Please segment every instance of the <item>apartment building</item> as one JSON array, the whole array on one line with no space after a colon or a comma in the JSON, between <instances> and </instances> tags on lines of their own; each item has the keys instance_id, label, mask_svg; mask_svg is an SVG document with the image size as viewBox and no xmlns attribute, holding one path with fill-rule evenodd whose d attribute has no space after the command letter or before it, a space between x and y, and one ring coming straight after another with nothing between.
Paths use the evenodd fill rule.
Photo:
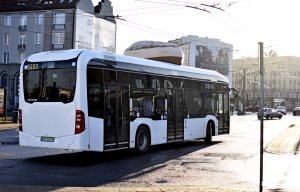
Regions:
<instances>
[{"instance_id":1,"label":"apartment building","mask_svg":"<svg viewBox=\"0 0 300 192\"><path fill-rule=\"evenodd\" d=\"M4 0L0 0L0 87L7 88L8 98L7 103L9 109L13 109L18 108L18 99L19 73L20 63L28 56L35 53L45 51L54 51L66 49L79 48L102 50L113 52L116 50L116 23L113 16L111 2L108 0L101 0L97 6L94 6L91 0L12 0L8 1ZM105 8L105 13L101 11Z\"/></svg>"}]
</instances>

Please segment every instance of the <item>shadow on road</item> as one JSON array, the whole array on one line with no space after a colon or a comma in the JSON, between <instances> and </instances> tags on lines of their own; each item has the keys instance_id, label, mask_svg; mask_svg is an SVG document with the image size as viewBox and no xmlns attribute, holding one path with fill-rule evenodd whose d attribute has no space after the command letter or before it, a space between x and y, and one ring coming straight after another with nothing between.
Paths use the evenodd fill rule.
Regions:
<instances>
[{"instance_id":1,"label":"shadow on road","mask_svg":"<svg viewBox=\"0 0 300 192\"><path fill-rule=\"evenodd\" d=\"M165 145L152 146L149 151L145 154L138 154L133 150L125 150L106 152L100 153L102 152L79 152L62 154L31 158L25 161L30 161L42 164L56 165L67 166L71 166L88 167L94 165L102 165L100 164L116 161L128 160L128 157L130 160L141 159L146 159L150 157L159 155L161 162L180 157L190 153L207 147L221 142L213 142L209 145L204 144L204 142L200 141L191 141L189 142L181 143L163 144Z\"/></svg>"},{"instance_id":2,"label":"shadow on road","mask_svg":"<svg viewBox=\"0 0 300 192\"><path fill-rule=\"evenodd\" d=\"M127 150L101 153L93 152L84 152L60 154L40 157L36 157L22 160L15 166L9 168L9 171L3 171L0 177L0 184L19 185L46 186L57 186L59 188L66 186L91 187L100 186L108 186L116 183L121 184L135 178L154 172L163 168L166 166L168 161L179 158L188 154L219 143L221 142L214 142L208 146L201 141L192 141L194 142L178 143L169 144L151 147L148 153L141 155L136 154L133 150Z\"/></svg>"},{"instance_id":3,"label":"shadow on road","mask_svg":"<svg viewBox=\"0 0 300 192\"><path fill-rule=\"evenodd\" d=\"M91 152L84 152L60 154L26 159L21 162L0 176L0 184L18 185L59 186L71 186L86 187L103 186L115 183L121 183L150 173L161 169L165 167L168 161L179 158L188 154L219 143L220 142L214 142L210 145L206 145L201 141L195 141L191 142L170 144L151 147L148 153L141 155L136 154L133 150L127 150L101 153Z\"/></svg>"}]
</instances>

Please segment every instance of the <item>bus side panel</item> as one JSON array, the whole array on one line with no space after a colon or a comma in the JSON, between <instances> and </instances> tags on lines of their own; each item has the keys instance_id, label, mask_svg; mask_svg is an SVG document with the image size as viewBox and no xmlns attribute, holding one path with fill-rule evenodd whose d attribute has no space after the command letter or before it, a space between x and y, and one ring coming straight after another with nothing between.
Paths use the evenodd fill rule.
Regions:
<instances>
[{"instance_id":1,"label":"bus side panel","mask_svg":"<svg viewBox=\"0 0 300 192\"><path fill-rule=\"evenodd\" d=\"M205 138L206 136L206 131L207 125L210 120L214 121L215 127L214 126L215 130L214 132L216 137L218 134L218 121L216 117L212 115L209 115L204 118L197 118L189 119L185 119L184 124L184 140L191 140L201 138Z\"/></svg>"},{"instance_id":2,"label":"bus side panel","mask_svg":"<svg viewBox=\"0 0 300 192\"><path fill-rule=\"evenodd\" d=\"M104 134L103 136L104 131L103 127L104 123L103 119L96 118L90 117L89 118L89 122L90 140L90 150L93 151L103 151L103 147L104 141L103 142Z\"/></svg>"},{"instance_id":3,"label":"bus side panel","mask_svg":"<svg viewBox=\"0 0 300 192\"><path fill-rule=\"evenodd\" d=\"M151 145L163 144L166 143L167 139L167 121L165 120L161 120L153 121L152 119L146 118L138 118L131 122L130 123L130 148L134 148L135 146L135 142L136 132L138 128L141 124L147 125L149 127L151 136Z\"/></svg>"},{"instance_id":4,"label":"bus side panel","mask_svg":"<svg viewBox=\"0 0 300 192\"><path fill-rule=\"evenodd\" d=\"M205 125L205 136L203 138L206 136L206 127L208 123L208 121L212 120L214 122L215 126L214 125L215 131L214 133L216 133L212 136L217 136L218 134L219 127L218 126L218 119L213 115L208 115L207 117L206 115L205 122L206 122Z\"/></svg>"},{"instance_id":5,"label":"bus side panel","mask_svg":"<svg viewBox=\"0 0 300 192\"><path fill-rule=\"evenodd\" d=\"M77 134L74 136L72 137L74 137L74 141L71 145L63 144L63 146L68 146L67 149L72 150L89 150L89 131L87 128L85 131L79 134ZM54 146L54 148L57 148L57 146Z\"/></svg>"},{"instance_id":6,"label":"bus side panel","mask_svg":"<svg viewBox=\"0 0 300 192\"><path fill-rule=\"evenodd\" d=\"M194 118L190 119L185 119L184 122L184 140L190 140L198 138L202 138L205 137L206 133L206 124L207 120L203 118Z\"/></svg>"},{"instance_id":7,"label":"bus side panel","mask_svg":"<svg viewBox=\"0 0 300 192\"><path fill-rule=\"evenodd\" d=\"M130 122L130 144L129 148L135 148L135 141L136 133L137 129L141 122L138 121L138 119L133 120L135 121Z\"/></svg>"},{"instance_id":8,"label":"bus side panel","mask_svg":"<svg viewBox=\"0 0 300 192\"><path fill-rule=\"evenodd\" d=\"M152 145L163 144L167 142L167 120L156 120L158 121L154 121L154 127L152 131L152 139L151 143Z\"/></svg>"}]
</instances>

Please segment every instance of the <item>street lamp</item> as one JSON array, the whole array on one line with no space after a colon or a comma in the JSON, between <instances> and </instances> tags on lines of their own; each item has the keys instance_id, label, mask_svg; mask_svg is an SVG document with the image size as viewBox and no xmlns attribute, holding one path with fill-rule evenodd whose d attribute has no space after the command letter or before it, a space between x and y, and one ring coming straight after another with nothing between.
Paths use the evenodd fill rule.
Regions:
<instances>
[{"instance_id":1,"label":"street lamp","mask_svg":"<svg viewBox=\"0 0 300 192\"><path fill-rule=\"evenodd\" d=\"M245 93L246 81L246 76L249 75L254 74L259 72L257 71L251 72L246 74L246 68L243 68L243 74L240 81L242 85L242 95L241 93L242 98L241 96L242 102L242 114L245 114L245 109L246 101L245 103L246 99Z\"/></svg>"}]
</instances>

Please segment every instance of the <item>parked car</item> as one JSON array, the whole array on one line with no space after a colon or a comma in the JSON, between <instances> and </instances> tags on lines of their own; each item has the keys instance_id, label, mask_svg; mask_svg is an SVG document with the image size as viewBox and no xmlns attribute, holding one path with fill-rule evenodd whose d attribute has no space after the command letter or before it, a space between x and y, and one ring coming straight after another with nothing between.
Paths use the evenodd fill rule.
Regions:
<instances>
[{"instance_id":1,"label":"parked car","mask_svg":"<svg viewBox=\"0 0 300 192\"><path fill-rule=\"evenodd\" d=\"M276 109L276 111L281 113L285 115L286 115L287 111L285 107L283 106L278 106Z\"/></svg>"},{"instance_id":2,"label":"parked car","mask_svg":"<svg viewBox=\"0 0 300 192\"><path fill-rule=\"evenodd\" d=\"M252 111L252 106L247 106L249 107L245 107L247 108L245 109L247 112Z\"/></svg>"},{"instance_id":3,"label":"parked car","mask_svg":"<svg viewBox=\"0 0 300 192\"><path fill-rule=\"evenodd\" d=\"M253 107L254 111L254 112L258 112L260 108L260 106L258 105L256 105Z\"/></svg>"},{"instance_id":4,"label":"parked car","mask_svg":"<svg viewBox=\"0 0 300 192\"><path fill-rule=\"evenodd\" d=\"M258 112L258 111L260 107L259 105L251 106L251 105L247 107L246 106L246 111L253 112Z\"/></svg>"},{"instance_id":5,"label":"parked car","mask_svg":"<svg viewBox=\"0 0 300 192\"><path fill-rule=\"evenodd\" d=\"M264 108L263 111L264 109L263 117L265 117L267 119L271 119L276 118L281 119L283 115L281 114L283 113L278 112L273 108ZM259 119L261 119L261 114L260 109L257 113L258 120Z\"/></svg>"},{"instance_id":6,"label":"parked car","mask_svg":"<svg viewBox=\"0 0 300 192\"><path fill-rule=\"evenodd\" d=\"M295 107L293 110L293 116L295 116L300 115L300 107Z\"/></svg>"}]
</instances>

